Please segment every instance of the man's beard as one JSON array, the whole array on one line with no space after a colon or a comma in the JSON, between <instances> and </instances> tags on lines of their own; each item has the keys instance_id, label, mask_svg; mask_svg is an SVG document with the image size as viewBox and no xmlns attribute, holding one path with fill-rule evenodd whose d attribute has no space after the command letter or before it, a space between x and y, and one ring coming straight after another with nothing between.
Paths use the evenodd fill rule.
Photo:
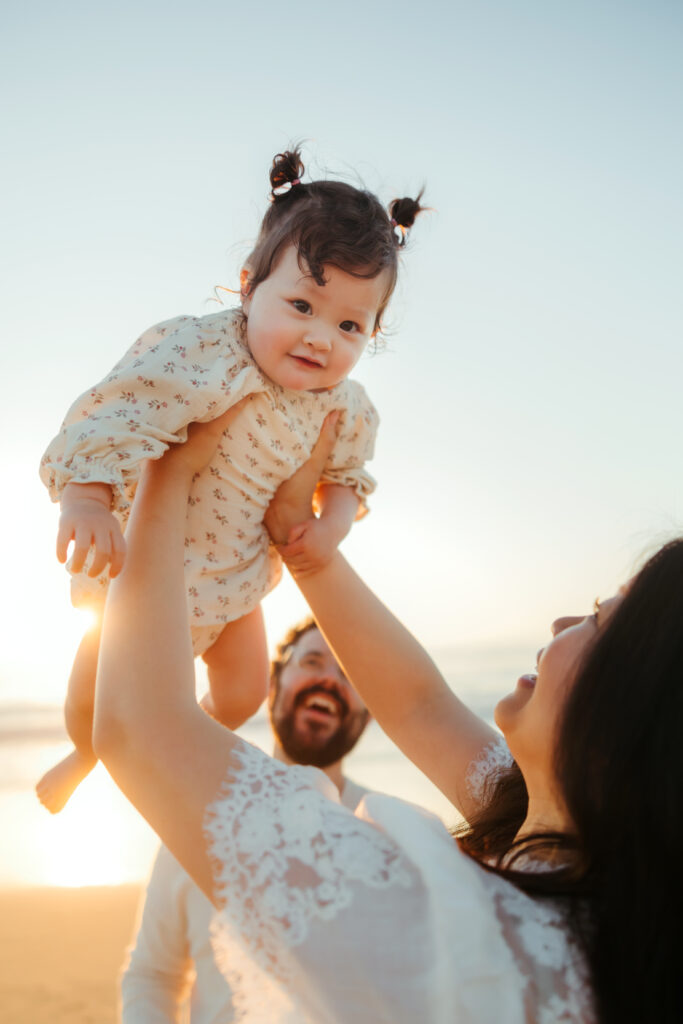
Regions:
<instances>
[{"instance_id":1,"label":"man's beard","mask_svg":"<svg viewBox=\"0 0 683 1024\"><path fill-rule=\"evenodd\" d=\"M289 758L296 763L324 768L340 760L353 748L363 732L369 716L367 709L346 713L336 730L322 743L314 743L300 730L295 728L295 719L299 705L298 699L287 713L278 718L274 713L272 717L272 726L281 746Z\"/></svg>"}]
</instances>

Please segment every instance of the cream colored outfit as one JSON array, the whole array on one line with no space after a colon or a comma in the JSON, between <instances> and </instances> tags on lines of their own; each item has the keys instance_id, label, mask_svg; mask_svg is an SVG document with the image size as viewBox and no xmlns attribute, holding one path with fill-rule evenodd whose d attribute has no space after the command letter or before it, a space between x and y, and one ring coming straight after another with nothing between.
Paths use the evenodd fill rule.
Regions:
<instances>
[{"instance_id":1,"label":"cream colored outfit","mask_svg":"<svg viewBox=\"0 0 683 1024\"><path fill-rule=\"evenodd\" d=\"M80 396L69 410L60 431L43 456L39 472L54 501L59 501L66 483L104 482L114 489L113 510L125 527L143 460L160 457L170 444L186 440L189 422L212 420L248 396L224 435L212 461L195 480L189 499L185 568L195 655L203 652L214 642L224 625L250 612L279 580L282 567L262 521L275 489L309 457L326 414L336 409L344 410L338 440L321 479L353 488L361 501L360 515L366 511L365 499L375 485L364 464L372 457L378 417L361 384L347 379L328 391L314 393L284 389L263 374L248 351L243 311L235 308L200 317L178 317L148 329L102 382ZM83 574L73 578L72 597L77 605L106 589L106 572L93 581Z\"/></svg>"}]
</instances>

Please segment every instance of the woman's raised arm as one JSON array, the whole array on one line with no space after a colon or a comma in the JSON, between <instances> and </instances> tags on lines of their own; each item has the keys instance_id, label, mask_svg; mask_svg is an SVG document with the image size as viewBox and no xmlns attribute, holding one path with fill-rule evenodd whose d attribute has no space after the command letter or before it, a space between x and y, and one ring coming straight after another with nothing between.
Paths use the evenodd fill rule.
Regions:
<instances>
[{"instance_id":1,"label":"woman's raised arm","mask_svg":"<svg viewBox=\"0 0 683 1024\"><path fill-rule=\"evenodd\" d=\"M455 696L422 646L369 589L338 552L329 563L317 571L301 570L300 525L312 516L312 501L316 484L334 441L334 424L327 420L309 462L279 488L266 516L267 527L340 664L384 730L466 817L477 807L467 784L468 769L484 750L499 736Z\"/></svg>"},{"instance_id":2,"label":"woman's raised arm","mask_svg":"<svg viewBox=\"0 0 683 1024\"><path fill-rule=\"evenodd\" d=\"M184 543L187 500L193 475L210 456L234 411L194 431L187 443L170 450L161 460L145 464L126 534L128 551L124 569L110 587L105 612L97 678L93 742L95 750L118 785L210 898L212 894L211 873L203 830L205 810L225 779L236 738L202 711L196 703L194 670L184 580Z\"/></svg>"}]
</instances>

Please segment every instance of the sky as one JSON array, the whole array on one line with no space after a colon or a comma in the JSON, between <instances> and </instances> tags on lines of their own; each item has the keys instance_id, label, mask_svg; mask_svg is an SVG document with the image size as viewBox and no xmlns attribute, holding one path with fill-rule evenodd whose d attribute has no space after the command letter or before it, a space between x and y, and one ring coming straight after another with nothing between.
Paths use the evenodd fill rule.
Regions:
<instances>
[{"instance_id":1,"label":"sky","mask_svg":"<svg viewBox=\"0 0 683 1024\"><path fill-rule=\"evenodd\" d=\"M0 699L63 700L65 675L82 622L69 607L66 574L53 555L58 513L37 478L37 464L73 398L100 378L145 327L178 314L211 312L214 286L234 287L266 206L270 159L292 140L304 140L305 179L333 174L368 187L386 201L425 188L426 212L410 233L383 353L363 358L355 374L365 385L383 420L372 470L378 481L370 516L355 526L343 550L372 587L431 650L456 645L529 643L530 659L556 615L590 610L595 595L607 596L658 543L682 530L681 435L683 215L682 196L683 8L673 0L467 2L274 4L120 2L116 5L9 1L2 10L0 75L7 102L3 162L0 319L3 339L3 622L7 635L0 660ZM272 638L303 610L293 584L285 583L265 603Z\"/></svg>"}]
</instances>

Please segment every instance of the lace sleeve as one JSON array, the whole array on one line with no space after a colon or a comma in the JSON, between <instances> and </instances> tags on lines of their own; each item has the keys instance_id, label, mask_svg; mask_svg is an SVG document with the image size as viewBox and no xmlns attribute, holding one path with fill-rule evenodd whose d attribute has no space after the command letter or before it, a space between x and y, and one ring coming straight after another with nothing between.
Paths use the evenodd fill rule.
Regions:
<instances>
[{"instance_id":1,"label":"lace sleeve","mask_svg":"<svg viewBox=\"0 0 683 1024\"><path fill-rule=\"evenodd\" d=\"M395 798L369 793L355 815L340 805L327 778L315 769L283 766L240 741L221 794L207 810L205 825L220 909L211 929L218 964L231 987L236 1021L261 1024L499 1024L562 1021L566 1024L591 1023L589 987L561 912L529 898L464 854L436 817Z\"/></svg>"},{"instance_id":2,"label":"lace sleeve","mask_svg":"<svg viewBox=\"0 0 683 1024\"><path fill-rule=\"evenodd\" d=\"M417 871L393 840L373 824L359 819L339 804L334 787L317 769L281 765L247 744L238 745L235 767L216 801L207 810L205 830L214 865L218 902L223 908L214 921L212 934L217 960L232 989L237 1020L322 1024L341 1020L408 1021L431 1019L424 1001L432 999L425 981L430 946L426 923L428 913ZM381 949L387 932L393 935L392 918L399 935L411 934L401 955ZM402 957L404 977L400 997L406 1008L400 1010L393 982ZM372 967L363 951L374 950ZM359 999L356 1016L348 1010ZM368 994L373 1008L366 1018Z\"/></svg>"},{"instance_id":3,"label":"lace sleeve","mask_svg":"<svg viewBox=\"0 0 683 1024\"><path fill-rule=\"evenodd\" d=\"M484 802L487 795L487 791L491 784L501 772L511 766L513 759L507 744L502 736L501 736L482 749L478 757L470 763L466 777L466 785L469 796L475 801L480 804Z\"/></svg>"}]
</instances>

